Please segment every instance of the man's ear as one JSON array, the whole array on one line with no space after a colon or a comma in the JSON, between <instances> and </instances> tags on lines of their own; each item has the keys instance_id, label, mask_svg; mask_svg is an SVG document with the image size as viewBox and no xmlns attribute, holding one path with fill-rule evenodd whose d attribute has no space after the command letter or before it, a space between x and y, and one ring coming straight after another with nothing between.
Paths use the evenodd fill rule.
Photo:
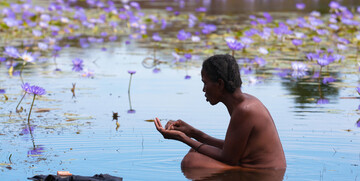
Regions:
<instances>
[{"instance_id":1,"label":"man's ear","mask_svg":"<svg viewBox=\"0 0 360 181\"><path fill-rule=\"evenodd\" d=\"M222 79L218 79L218 82L217 82L219 86L219 88L223 89L225 85L224 81Z\"/></svg>"}]
</instances>

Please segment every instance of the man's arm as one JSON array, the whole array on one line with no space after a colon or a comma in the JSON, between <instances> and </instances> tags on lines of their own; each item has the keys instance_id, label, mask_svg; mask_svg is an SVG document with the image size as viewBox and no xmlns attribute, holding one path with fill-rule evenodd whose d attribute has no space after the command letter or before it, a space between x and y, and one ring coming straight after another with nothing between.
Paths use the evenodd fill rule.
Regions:
<instances>
[{"instance_id":1,"label":"man's arm","mask_svg":"<svg viewBox=\"0 0 360 181\"><path fill-rule=\"evenodd\" d=\"M239 159L240 161L241 156L245 151L248 140L251 132L253 128L253 119L257 116L250 116L251 113L243 113L246 111L241 111L241 114L238 110L238 112L233 113L229 125L224 142L223 143L223 147L221 148L209 145L202 145L197 151L214 159L229 165L238 165ZM195 149L200 145L200 143L186 136L187 137L182 137L181 141ZM203 135L199 137L204 137ZM211 138L207 140L212 140Z\"/></svg>"},{"instance_id":2,"label":"man's arm","mask_svg":"<svg viewBox=\"0 0 360 181\"><path fill-rule=\"evenodd\" d=\"M165 129L172 129L180 131L186 134L188 137L193 138L202 143L216 147L222 149L224 144L224 140L219 139L212 137L201 131L193 127L185 122L181 120L176 120L178 121L170 121L166 124Z\"/></svg>"},{"instance_id":3,"label":"man's arm","mask_svg":"<svg viewBox=\"0 0 360 181\"><path fill-rule=\"evenodd\" d=\"M213 137L195 128L192 134L192 138L193 138L202 143L216 147L220 149L222 149L224 144L224 140Z\"/></svg>"}]
</instances>

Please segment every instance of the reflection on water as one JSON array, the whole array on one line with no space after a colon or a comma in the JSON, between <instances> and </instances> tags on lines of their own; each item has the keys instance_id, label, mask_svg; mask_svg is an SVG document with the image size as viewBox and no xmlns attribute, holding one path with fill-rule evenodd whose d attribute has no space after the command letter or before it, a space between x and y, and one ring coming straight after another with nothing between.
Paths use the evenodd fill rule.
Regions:
<instances>
[{"instance_id":1,"label":"reflection on water","mask_svg":"<svg viewBox=\"0 0 360 181\"><path fill-rule=\"evenodd\" d=\"M139 23L130 28L127 21L119 20L118 28L108 29L106 37L102 29L82 27L68 34L61 29L56 45L42 55L36 63L24 66L23 79L46 86L49 93L36 102L36 107L46 111L33 112L33 119L36 129L29 124L24 130L24 118L13 114L17 103L21 98L19 74L22 65L15 66L16 62L6 61L0 56L0 161L0 180L22 180L35 174L54 174L59 170L70 170L73 174L92 175L100 172L120 176L128 180L185 180L184 176L196 180L259 180L288 178L292 180L354 180L358 177L359 137L359 100L354 95L354 85L358 83L358 66L353 70L356 63L354 34L343 31L344 36L352 41L348 50L339 53L346 53L346 60L336 62L328 70L324 66L320 79L307 70L294 72L290 67L291 62L300 61L319 71L319 65L304 58L303 52L312 52L316 47L311 38L316 32L310 28L300 29L297 25L306 26L319 23L318 19L307 15L300 19L296 16L306 14L294 8L296 3L301 1L277 0L258 1L252 0L144 0L140 3L146 15L134 10L135 14L145 18L138 22L148 28L144 35L139 32ZM285 173L237 171L201 170L180 170L180 161L188 150L187 146L177 142L163 139L148 121L156 116L163 119L182 119L215 137L224 139L229 116L224 107L208 105L201 90L200 65L203 58L214 53L231 53L224 40L225 36L243 36L254 37L254 43L244 51L234 52L237 57L246 59L241 63L245 92L256 95L269 109L279 130L288 163L288 167ZM296 32L290 36L262 31L265 25L242 24L241 18L249 20L248 14L256 14L257 21L262 22L263 15L258 11L291 11L291 13L275 13L270 15L282 14L285 18L295 16L285 22L287 30L302 31L308 36L304 41L304 46L294 47L290 41L301 32ZM306 6L305 12L315 10L328 13L328 0L303 0ZM21 50L37 51L36 43L39 39L35 38L26 42L12 41ZM181 28L195 35L194 39L182 42L176 38ZM87 14L93 22L104 14L108 15L105 27L114 14L100 12ZM343 0L342 4L354 10L360 1ZM326 49L334 40L324 34L321 46ZM267 25L271 29L280 26L274 15L274 22ZM12 171L3 166L8 164L9 155L12 155ZM323 77L336 77L336 82L323 82ZM129 70L137 70L135 79L129 78ZM213 14L239 14L236 16L205 16ZM190 17L197 19L197 26L191 27ZM193 12L200 7L206 7L206 13ZM321 28L327 28L329 19L324 18ZM85 3L94 1L77 1L78 5L88 7ZM31 104L30 98L25 96L23 104ZM165 7L173 7L175 12L166 12ZM114 1L118 9L123 4L119 1ZM210 34L215 27L209 24L217 25L217 32ZM9 73L10 64L16 69ZM60 12L53 12L56 19ZM41 0L46 6L49 1ZM158 31L157 37L150 37ZM34 155L34 159L29 159L29 155ZM123 9L118 14L125 14ZM167 23L160 23L163 18Z\"/></svg>"},{"instance_id":2,"label":"reflection on water","mask_svg":"<svg viewBox=\"0 0 360 181\"><path fill-rule=\"evenodd\" d=\"M315 83L312 81L303 80L299 81L293 81L289 80L287 81L283 81L281 84L289 91L291 95L299 95L294 98L295 103L303 105L316 102L317 99L325 99L336 98L339 96L339 92L338 88L334 87L333 86L319 83Z\"/></svg>"},{"instance_id":3,"label":"reflection on water","mask_svg":"<svg viewBox=\"0 0 360 181\"><path fill-rule=\"evenodd\" d=\"M236 169L230 170L208 169L194 168L188 169L190 168L182 168L183 174L184 174L186 178L193 180L200 181L200 180L207 181L282 181L284 177L285 171L285 169L276 170L266 169L252 170L254 169L244 170Z\"/></svg>"},{"instance_id":4,"label":"reflection on water","mask_svg":"<svg viewBox=\"0 0 360 181\"><path fill-rule=\"evenodd\" d=\"M144 8L164 8L167 6L171 6L177 5L175 10L195 11L197 7L201 6L207 8L207 13L212 14L246 14L256 12L279 12L298 11L296 8L296 4L302 2L307 6L302 10L307 12L315 10L322 12L328 12L329 9L328 4L333 0L304 0L300 1L292 0L187 0L183 1L184 3L175 4L174 1L164 0L158 0L154 1L150 0L145 0L140 2ZM356 0L342 0L341 2L344 6L353 7L360 6L360 1Z\"/></svg>"}]
</instances>

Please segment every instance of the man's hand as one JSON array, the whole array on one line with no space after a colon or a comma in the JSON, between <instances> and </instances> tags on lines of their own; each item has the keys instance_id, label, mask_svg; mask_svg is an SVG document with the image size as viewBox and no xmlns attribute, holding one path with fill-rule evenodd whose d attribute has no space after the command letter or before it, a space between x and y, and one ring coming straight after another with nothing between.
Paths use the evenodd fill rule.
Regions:
<instances>
[{"instance_id":1,"label":"man's hand","mask_svg":"<svg viewBox=\"0 0 360 181\"><path fill-rule=\"evenodd\" d=\"M172 139L180 141L183 141L186 136L183 132L172 129L164 129L161 124L160 120L157 118L155 118L154 123L157 130L162 134L165 139Z\"/></svg>"},{"instance_id":2,"label":"man's hand","mask_svg":"<svg viewBox=\"0 0 360 181\"><path fill-rule=\"evenodd\" d=\"M196 131L195 128L191 126L185 122L179 119L180 120L175 121L171 121L171 120L165 125L165 129L168 130L175 130L180 131L186 134L187 136L191 138L193 137L193 133Z\"/></svg>"}]
</instances>

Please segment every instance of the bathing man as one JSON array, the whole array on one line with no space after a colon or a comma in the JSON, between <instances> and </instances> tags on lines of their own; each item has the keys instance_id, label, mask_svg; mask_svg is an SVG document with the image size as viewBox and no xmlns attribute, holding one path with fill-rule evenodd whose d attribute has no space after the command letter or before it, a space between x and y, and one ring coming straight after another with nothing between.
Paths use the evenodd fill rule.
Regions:
<instances>
[{"instance_id":1,"label":"bathing man","mask_svg":"<svg viewBox=\"0 0 360 181\"><path fill-rule=\"evenodd\" d=\"M154 121L156 128L166 139L172 139L180 141L186 144L192 148L183 159L181 164L182 168L250 168L257 169L261 168L282 169L286 169L286 162L283 149L278 134L275 124L267 108L255 97L241 91L241 87L242 81L240 76L239 67L233 56L227 55L215 55L203 61L201 73L202 79L204 84L203 89L206 99L211 105L215 105L220 102L225 105L231 117L226 134L225 140L214 138L191 126L182 120L169 121L163 129L158 117Z\"/></svg>"}]
</instances>

